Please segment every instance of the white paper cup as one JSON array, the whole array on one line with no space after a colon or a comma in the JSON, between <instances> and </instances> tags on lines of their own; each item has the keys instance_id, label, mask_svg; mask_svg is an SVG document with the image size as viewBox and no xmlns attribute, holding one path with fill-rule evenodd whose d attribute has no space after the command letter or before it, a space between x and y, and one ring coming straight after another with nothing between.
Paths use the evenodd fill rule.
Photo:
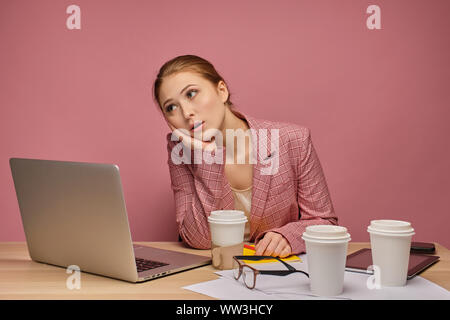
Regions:
<instances>
[{"instance_id":1,"label":"white paper cup","mask_svg":"<svg viewBox=\"0 0 450 320\"><path fill-rule=\"evenodd\" d=\"M367 230L370 235L370 239L373 265L379 267L380 283L383 286L403 286L406 284L411 242L412 237L415 233L409 222L396 220L372 220Z\"/></svg>"},{"instance_id":2,"label":"white paper cup","mask_svg":"<svg viewBox=\"0 0 450 320\"><path fill-rule=\"evenodd\" d=\"M247 219L243 211L235 210L218 210L212 212L208 218L211 235L211 249L212 263L215 268L223 270L226 269L231 269L233 266L233 255L243 255L243 246L245 226Z\"/></svg>"},{"instance_id":3,"label":"white paper cup","mask_svg":"<svg viewBox=\"0 0 450 320\"><path fill-rule=\"evenodd\" d=\"M217 246L230 246L235 245L240 243L244 241L245 223L248 221L243 211L237 210L219 210L215 211L212 211L208 219L210 227L212 245Z\"/></svg>"},{"instance_id":4,"label":"white paper cup","mask_svg":"<svg viewBox=\"0 0 450 320\"><path fill-rule=\"evenodd\" d=\"M341 294L343 290L343 286L345 270L348 242L351 240L350 235L345 227L330 225L316 225L307 227L305 232L303 233L302 238L305 241L311 292L320 296L335 296Z\"/></svg>"},{"instance_id":5,"label":"white paper cup","mask_svg":"<svg viewBox=\"0 0 450 320\"><path fill-rule=\"evenodd\" d=\"M233 265L233 255L242 255L245 227L247 219L243 211L237 210L218 210L216 211L212 211L208 219L211 235L211 251L213 266L218 269L231 269Z\"/></svg>"}]
</instances>

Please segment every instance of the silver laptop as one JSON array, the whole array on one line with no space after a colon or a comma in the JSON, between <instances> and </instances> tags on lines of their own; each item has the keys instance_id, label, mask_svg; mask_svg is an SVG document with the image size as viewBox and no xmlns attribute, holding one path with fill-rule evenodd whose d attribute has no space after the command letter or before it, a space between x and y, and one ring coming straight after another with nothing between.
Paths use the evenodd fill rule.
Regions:
<instances>
[{"instance_id":1,"label":"silver laptop","mask_svg":"<svg viewBox=\"0 0 450 320\"><path fill-rule=\"evenodd\" d=\"M30 256L35 261L63 267L75 265L82 271L132 282L140 282L205 265L212 261L209 257L141 246L133 245L130 232L118 165L16 158L10 158L10 165Z\"/></svg>"}]
</instances>

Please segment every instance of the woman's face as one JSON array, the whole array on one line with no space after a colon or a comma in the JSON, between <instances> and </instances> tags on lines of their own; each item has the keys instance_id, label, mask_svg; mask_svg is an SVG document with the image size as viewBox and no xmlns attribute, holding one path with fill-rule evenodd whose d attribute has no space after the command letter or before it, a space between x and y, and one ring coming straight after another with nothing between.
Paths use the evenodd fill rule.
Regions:
<instances>
[{"instance_id":1,"label":"woman's face","mask_svg":"<svg viewBox=\"0 0 450 320\"><path fill-rule=\"evenodd\" d=\"M163 113L168 124L177 129L186 129L194 137L193 127L195 122L202 122L202 125L196 126L195 131L200 131L204 133L206 129L215 129L222 130L226 107L224 104L228 97L228 91L224 82L220 81L217 87L207 80L195 72L181 72L164 78L160 90L160 103Z\"/></svg>"}]
</instances>

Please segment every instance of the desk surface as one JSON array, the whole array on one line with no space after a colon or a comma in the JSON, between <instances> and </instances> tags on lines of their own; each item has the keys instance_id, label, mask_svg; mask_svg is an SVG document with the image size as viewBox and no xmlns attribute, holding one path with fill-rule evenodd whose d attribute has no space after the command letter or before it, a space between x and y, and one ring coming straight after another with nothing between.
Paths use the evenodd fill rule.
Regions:
<instances>
[{"instance_id":1,"label":"desk surface","mask_svg":"<svg viewBox=\"0 0 450 320\"><path fill-rule=\"evenodd\" d=\"M0 247L0 299L184 299L188 300L195 299L214 299L207 296L184 289L182 287L200 282L217 279L216 270L210 265L142 283L135 284L81 272L81 289L68 290L66 286L66 281L69 276L65 269L32 261L29 257L26 242L1 242ZM449 290L450 290L450 250L436 243L436 255L441 256L439 261L419 275ZM197 250L188 248L177 242L135 242L138 244L209 256L211 250ZM365 247L370 248L369 243L359 243L349 242L348 254Z\"/></svg>"}]
</instances>

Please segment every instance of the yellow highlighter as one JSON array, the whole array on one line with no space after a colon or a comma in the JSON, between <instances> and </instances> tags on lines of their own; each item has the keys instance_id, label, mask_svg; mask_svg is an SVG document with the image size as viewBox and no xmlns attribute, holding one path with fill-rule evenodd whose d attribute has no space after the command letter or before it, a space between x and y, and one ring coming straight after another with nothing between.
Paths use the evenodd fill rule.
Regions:
<instances>
[{"instance_id":1,"label":"yellow highlighter","mask_svg":"<svg viewBox=\"0 0 450 320\"><path fill-rule=\"evenodd\" d=\"M255 255L255 247L254 245L250 245L244 244L243 252L243 256L244 255L252 256ZM303 262L302 261L298 256L294 255L291 255L285 258L281 258L282 261ZM279 260L273 259L266 259L258 261L243 260L247 263L265 263L276 262Z\"/></svg>"}]
</instances>

